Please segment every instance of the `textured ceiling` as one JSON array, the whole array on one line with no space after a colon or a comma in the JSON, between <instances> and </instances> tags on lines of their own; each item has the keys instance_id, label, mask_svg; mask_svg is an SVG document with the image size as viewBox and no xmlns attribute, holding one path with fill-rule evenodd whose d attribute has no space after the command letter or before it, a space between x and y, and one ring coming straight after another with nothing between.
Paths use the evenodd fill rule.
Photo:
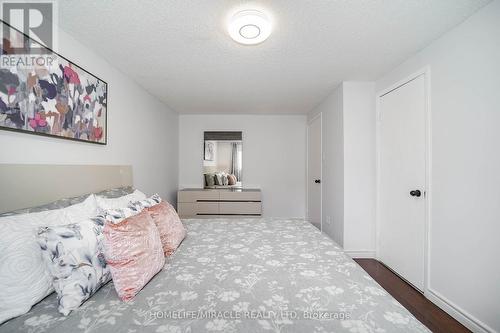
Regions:
<instances>
[{"instance_id":1,"label":"textured ceiling","mask_svg":"<svg viewBox=\"0 0 500 333\"><path fill-rule=\"evenodd\" d=\"M307 113L332 91L338 83L344 80L373 80L397 65L484 6L490 0L276 0L258 1L200 0L153 0L149 1L129 0L62 0L58 2L60 14L59 22L62 28L121 69L151 93L180 113ZM232 41L226 33L225 24L228 14L240 8L264 8L273 16L274 30L268 40L257 46L243 46Z\"/></svg>"}]
</instances>

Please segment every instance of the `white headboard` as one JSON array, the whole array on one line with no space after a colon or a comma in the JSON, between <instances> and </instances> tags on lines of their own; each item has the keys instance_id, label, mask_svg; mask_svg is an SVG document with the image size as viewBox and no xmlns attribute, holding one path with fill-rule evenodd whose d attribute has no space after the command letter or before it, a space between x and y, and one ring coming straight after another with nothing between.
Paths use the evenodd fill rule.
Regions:
<instances>
[{"instance_id":1,"label":"white headboard","mask_svg":"<svg viewBox=\"0 0 500 333\"><path fill-rule=\"evenodd\" d=\"M0 164L0 213L4 212L46 204L57 200L124 186L133 186L132 166L104 165L45 165L23 164Z\"/></svg>"}]
</instances>

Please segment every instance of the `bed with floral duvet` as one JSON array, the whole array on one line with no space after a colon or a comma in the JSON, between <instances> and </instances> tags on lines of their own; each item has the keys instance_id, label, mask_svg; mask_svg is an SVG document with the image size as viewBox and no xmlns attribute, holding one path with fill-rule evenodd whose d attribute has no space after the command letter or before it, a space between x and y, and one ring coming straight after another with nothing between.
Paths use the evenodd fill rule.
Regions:
<instances>
[{"instance_id":1,"label":"bed with floral duvet","mask_svg":"<svg viewBox=\"0 0 500 333\"><path fill-rule=\"evenodd\" d=\"M182 220L189 233L176 252L168 258L165 266L131 302L120 302L111 282L102 288L78 309L65 317L58 313L55 293L49 296L33 307L29 313L13 319L0 326L0 332L165 332L173 333L190 332L372 332L429 332L424 326L383 289L330 239L304 220L293 219L198 219Z\"/></svg>"}]
</instances>

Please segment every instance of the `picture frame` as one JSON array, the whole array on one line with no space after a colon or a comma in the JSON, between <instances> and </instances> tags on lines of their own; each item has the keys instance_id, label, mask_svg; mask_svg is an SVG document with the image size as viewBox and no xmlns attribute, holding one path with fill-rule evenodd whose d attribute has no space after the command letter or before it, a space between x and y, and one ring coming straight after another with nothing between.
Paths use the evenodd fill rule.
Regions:
<instances>
[{"instance_id":1,"label":"picture frame","mask_svg":"<svg viewBox=\"0 0 500 333\"><path fill-rule=\"evenodd\" d=\"M215 148L216 143L213 141L205 141L204 150L204 161L214 161L215 159L215 152L216 146Z\"/></svg>"},{"instance_id":2,"label":"picture frame","mask_svg":"<svg viewBox=\"0 0 500 333\"><path fill-rule=\"evenodd\" d=\"M0 20L2 32L9 28L9 36L15 36L31 43L36 43L47 51L42 54L52 56L58 60L53 66L41 66L30 69L22 68L18 66L9 68L4 66L0 67L0 129L4 130L102 145L106 145L108 140L108 86L107 82L56 52L44 46L2 20ZM5 32L1 44L2 57L10 56L14 57L19 56L18 50L9 54L9 46L12 42L5 38Z\"/></svg>"}]
</instances>

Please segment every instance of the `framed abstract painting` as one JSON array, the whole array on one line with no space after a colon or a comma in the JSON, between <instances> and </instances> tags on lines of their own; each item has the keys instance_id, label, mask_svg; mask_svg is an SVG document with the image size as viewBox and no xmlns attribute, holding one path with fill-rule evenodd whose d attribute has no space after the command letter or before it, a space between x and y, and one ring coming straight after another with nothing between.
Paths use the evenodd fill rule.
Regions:
<instances>
[{"instance_id":1,"label":"framed abstract painting","mask_svg":"<svg viewBox=\"0 0 500 333\"><path fill-rule=\"evenodd\" d=\"M33 40L28 36L0 20L2 31L2 35L0 67L0 129L86 142L105 145L107 141L107 108L108 86L106 82L73 62ZM37 43L40 49L44 50L35 56L29 49L33 43ZM14 43L19 45L20 41L26 45L25 52L13 47Z\"/></svg>"}]
</instances>

